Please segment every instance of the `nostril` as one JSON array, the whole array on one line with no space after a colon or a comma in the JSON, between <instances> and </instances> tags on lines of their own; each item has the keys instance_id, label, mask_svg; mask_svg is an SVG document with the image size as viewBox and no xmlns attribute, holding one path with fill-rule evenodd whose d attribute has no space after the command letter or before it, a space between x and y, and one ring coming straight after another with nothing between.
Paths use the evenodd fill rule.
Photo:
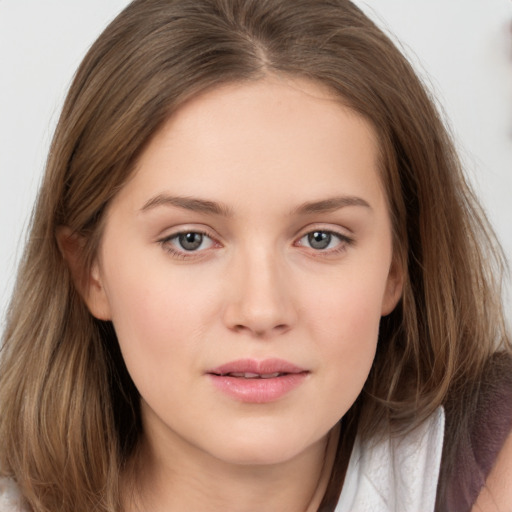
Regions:
<instances>
[{"instance_id":1,"label":"nostril","mask_svg":"<svg viewBox=\"0 0 512 512\"><path fill-rule=\"evenodd\" d=\"M277 333L282 333L289 329L289 326L286 324L280 324L268 329L252 329L252 330L257 337L264 337L272 333L276 334Z\"/></svg>"}]
</instances>

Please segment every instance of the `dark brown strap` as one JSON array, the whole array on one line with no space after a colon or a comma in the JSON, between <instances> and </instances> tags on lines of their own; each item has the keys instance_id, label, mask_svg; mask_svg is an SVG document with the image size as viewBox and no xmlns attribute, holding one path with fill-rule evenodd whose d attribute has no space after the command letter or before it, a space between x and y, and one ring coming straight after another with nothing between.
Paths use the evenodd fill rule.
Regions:
<instances>
[{"instance_id":1,"label":"dark brown strap","mask_svg":"<svg viewBox=\"0 0 512 512\"><path fill-rule=\"evenodd\" d=\"M498 353L493 356L486 367L481 381L468 392L450 400L445 404L446 422L446 429L437 499L436 512L469 512L479 495L507 437L512 430L512 358L510 354Z\"/></svg>"}]
</instances>

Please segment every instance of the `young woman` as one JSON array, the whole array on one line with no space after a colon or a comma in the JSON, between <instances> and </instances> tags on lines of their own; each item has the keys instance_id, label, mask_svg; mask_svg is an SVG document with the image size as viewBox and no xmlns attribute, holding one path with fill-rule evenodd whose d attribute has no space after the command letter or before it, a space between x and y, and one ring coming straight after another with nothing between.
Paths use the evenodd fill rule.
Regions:
<instances>
[{"instance_id":1,"label":"young woman","mask_svg":"<svg viewBox=\"0 0 512 512\"><path fill-rule=\"evenodd\" d=\"M499 290L503 262L495 240L463 176L450 141L426 92L398 49L348 0L136 0L106 29L84 59L67 98L54 139L7 322L0 373L1 511L273 511L457 511L510 509L512 458L512 367Z\"/></svg>"}]
</instances>

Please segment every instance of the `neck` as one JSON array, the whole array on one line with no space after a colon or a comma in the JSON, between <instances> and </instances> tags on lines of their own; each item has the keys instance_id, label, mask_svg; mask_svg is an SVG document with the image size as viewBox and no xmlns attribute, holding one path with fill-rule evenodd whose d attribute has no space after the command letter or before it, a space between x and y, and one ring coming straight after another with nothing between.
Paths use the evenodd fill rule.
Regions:
<instances>
[{"instance_id":1,"label":"neck","mask_svg":"<svg viewBox=\"0 0 512 512\"><path fill-rule=\"evenodd\" d=\"M170 512L188 510L200 510L204 512L223 512L234 509L234 503L237 512L280 512L287 510L306 512L317 511L325 492L333 464L340 427L335 427L326 437L310 446L303 452L289 460L280 463L267 465L233 464L215 458L203 452L195 453L193 448L165 451L159 443L158 449L145 439L141 445L138 456L134 462L130 477L124 479L125 511L130 512L149 510L156 512Z\"/></svg>"}]
</instances>

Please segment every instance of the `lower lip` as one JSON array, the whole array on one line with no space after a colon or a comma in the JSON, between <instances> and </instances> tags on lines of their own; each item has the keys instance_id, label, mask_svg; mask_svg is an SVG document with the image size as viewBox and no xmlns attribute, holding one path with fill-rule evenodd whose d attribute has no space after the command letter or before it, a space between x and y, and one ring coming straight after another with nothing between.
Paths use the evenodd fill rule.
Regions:
<instances>
[{"instance_id":1,"label":"lower lip","mask_svg":"<svg viewBox=\"0 0 512 512\"><path fill-rule=\"evenodd\" d=\"M249 379L243 378L208 374L215 387L227 395L239 401L249 403L264 403L276 401L284 396L302 384L307 376L309 372L303 372L299 373L292 373L273 378L264 379L262 378Z\"/></svg>"}]
</instances>

